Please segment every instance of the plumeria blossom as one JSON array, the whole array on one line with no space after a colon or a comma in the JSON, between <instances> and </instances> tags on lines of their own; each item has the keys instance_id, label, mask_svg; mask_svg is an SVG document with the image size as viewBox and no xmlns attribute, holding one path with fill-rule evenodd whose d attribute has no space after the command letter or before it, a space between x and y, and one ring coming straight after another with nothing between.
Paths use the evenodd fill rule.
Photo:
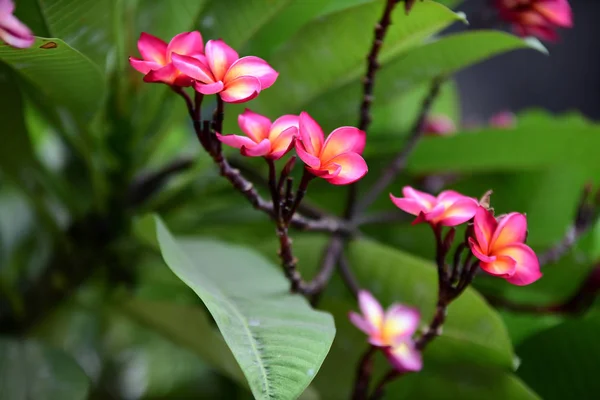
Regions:
<instances>
[{"instance_id":1,"label":"plumeria blossom","mask_svg":"<svg viewBox=\"0 0 600 400\"><path fill-rule=\"evenodd\" d=\"M223 143L230 146L241 149L241 154L247 156L254 157L263 156L270 159L277 160L294 147L294 140L298 132L298 116L294 115L285 115L272 122L266 117L246 109L243 113L238 116L238 123L241 129L247 136L231 135L222 135L217 132L217 138Z\"/></svg>"},{"instance_id":2,"label":"plumeria blossom","mask_svg":"<svg viewBox=\"0 0 600 400\"><path fill-rule=\"evenodd\" d=\"M426 118L421 128L422 132L427 135L438 136L443 136L451 134L456 132L456 127L452 119L444 115L431 115Z\"/></svg>"},{"instance_id":3,"label":"plumeria blossom","mask_svg":"<svg viewBox=\"0 0 600 400\"><path fill-rule=\"evenodd\" d=\"M415 348L412 337L417 329L421 317L417 310L400 304L394 304L384 311L381 305L369 292L361 290L358 295L359 307L363 315L353 312L349 313L350 322L369 336L369 342L373 345L382 348L393 366L402 371L419 371L422 367L421 353Z\"/></svg>"},{"instance_id":4,"label":"plumeria blossom","mask_svg":"<svg viewBox=\"0 0 600 400\"><path fill-rule=\"evenodd\" d=\"M131 66L138 71L144 74L144 81L151 83L163 83L175 86L191 86L193 83L193 79L183 73L176 68L172 61L175 54L203 58L203 54L204 46L201 34L197 31L181 33L177 35L167 44L162 40L145 32L141 33L140 37L137 44L142 60L131 56L129 59Z\"/></svg>"},{"instance_id":5,"label":"plumeria blossom","mask_svg":"<svg viewBox=\"0 0 600 400\"><path fill-rule=\"evenodd\" d=\"M209 40L206 44L205 57L195 57L181 54L173 55L173 63L178 69L195 80L194 89L201 93L207 95L218 93L223 101L231 103L239 103L248 101L254 98L263 90L271 86L279 75L267 62L260 58L252 56L239 58L238 53L221 40Z\"/></svg>"},{"instance_id":6,"label":"plumeria blossom","mask_svg":"<svg viewBox=\"0 0 600 400\"><path fill-rule=\"evenodd\" d=\"M441 192L437 197L431 195L417 190L409 186L405 186L402 191L404 196L403 198L398 198L390 194L390 198L395 205L402 210L418 217L412 222L415 224L423 222L427 222L432 225L455 226L468 221L475 216L478 206L478 201L475 199L450 190Z\"/></svg>"},{"instance_id":7,"label":"plumeria blossom","mask_svg":"<svg viewBox=\"0 0 600 400\"><path fill-rule=\"evenodd\" d=\"M508 111L503 111L495 114L490 118L489 122L490 126L498 128L513 128L516 124L516 117L512 112Z\"/></svg>"},{"instance_id":8,"label":"plumeria blossom","mask_svg":"<svg viewBox=\"0 0 600 400\"><path fill-rule=\"evenodd\" d=\"M535 36L548 41L554 41L558 39L556 31L556 27L572 27L573 23L572 10L567 0L494 0L501 18L513 24L516 33L522 36Z\"/></svg>"},{"instance_id":9,"label":"plumeria blossom","mask_svg":"<svg viewBox=\"0 0 600 400\"><path fill-rule=\"evenodd\" d=\"M12 0L0 0L0 40L3 41L10 46L17 48L28 48L34 43L35 39L30 29L18 19L13 14L15 6Z\"/></svg>"},{"instance_id":10,"label":"plumeria blossom","mask_svg":"<svg viewBox=\"0 0 600 400\"><path fill-rule=\"evenodd\" d=\"M323 131L316 121L306 112L301 112L299 119L299 132L296 141L296 151L298 155L306 165L309 172L326 180L330 183L337 185L345 185L356 181L364 176L368 170L367 164L361 155L366 143L366 136L365 132L353 127L342 127L334 129L325 141Z\"/></svg>"},{"instance_id":11,"label":"plumeria blossom","mask_svg":"<svg viewBox=\"0 0 600 400\"><path fill-rule=\"evenodd\" d=\"M492 213L483 207L479 207L474 218L474 237L468 238L472 253L480 260L480 265L483 270L492 275L504 278L510 283L521 286L530 284L541 278L540 268L538 258L532 249L524 243L527 233L527 223L525 215L514 212L496 219Z\"/></svg>"}]
</instances>

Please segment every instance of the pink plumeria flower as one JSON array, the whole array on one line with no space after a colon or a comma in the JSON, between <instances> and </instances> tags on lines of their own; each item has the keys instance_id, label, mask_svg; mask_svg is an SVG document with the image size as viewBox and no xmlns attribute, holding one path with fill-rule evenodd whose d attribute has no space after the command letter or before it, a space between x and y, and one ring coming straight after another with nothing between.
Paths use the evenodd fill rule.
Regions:
<instances>
[{"instance_id":1,"label":"pink plumeria flower","mask_svg":"<svg viewBox=\"0 0 600 400\"><path fill-rule=\"evenodd\" d=\"M416 309L394 303L385 313L380 303L368 292L361 289L358 295L359 307L363 315L353 312L349 313L350 322L369 336L369 341L372 345L383 348L390 362L399 370L412 371L420 370L422 366L421 354L415 347L412 338L418 327L420 315Z\"/></svg>"},{"instance_id":2,"label":"pink plumeria flower","mask_svg":"<svg viewBox=\"0 0 600 400\"><path fill-rule=\"evenodd\" d=\"M450 190L441 192L437 197L431 195L417 190L409 186L405 186L402 191L404 196L403 198L398 198L390 194L390 198L395 205L402 210L418 217L412 222L415 224L423 222L427 222L432 225L455 226L468 221L474 217L478 207L478 201L475 199Z\"/></svg>"},{"instance_id":3,"label":"pink plumeria flower","mask_svg":"<svg viewBox=\"0 0 600 400\"><path fill-rule=\"evenodd\" d=\"M193 79L183 73L176 68L172 61L174 55L179 54L194 57L204 58L203 52L204 48L202 36L197 30L192 32L184 32L177 35L167 44L162 40L145 32L141 33L140 38L137 43L142 59L130 57L129 62L133 68L145 75L144 81L150 83L164 83L169 85L186 87L193 85Z\"/></svg>"},{"instance_id":4,"label":"pink plumeria flower","mask_svg":"<svg viewBox=\"0 0 600 400\"><path fill-rule=\"evenodd\" d=\"M35 39L30 29L18 19L13 14L15 6L12 0L0 0L0 40L3 41L10 46L17 48L27 48L33 45Z\"/></svg>"},{"instance_id":5,"label":"pink plumeria flower","mask_svg":"<svg viewBox=\"0 0 600 400\"><path fill-rule=\"evenodd\" d=\"M535 36L543 40L554 41L558 39L556 28L561 27L569 28L573 26L572 10L567 0L495 0L495 4L499 12L500 17L513 25L516 33L521 36Z\"/></svg>"},{"instance_id":6,"label":"pink plumeria flower","mask_svg":"<svg viewBox=\"0 0 600 400\"><path fill-rule=\"evenodd\" d=\"M238 123L241 129L247 136L229 135L222 135L217 132L217 138L223 143L230 146L241 149L241 154L245 156L255 157L262 156L273 160L277 160L292 149L294 145L294 140L298 131L298 116L292 115L285 115L272 122L266 117L246 109L243 113L238 116Z\"/></svg>"},{"instance_id":7,"label":"pink plumeria flower","mask_svg":"<svg viewBox=\"0 0 600 400\"><path fill-rule=\"evenodd\" d=\"M302 112L299 118L299 132L296 141L296 150L298 155L306 165L307 170L316 176L320 177L335 185L345 185L356 181L364 176L368 170L367 164L361 155L366 143L366 133L354 127L342 127L334 129L325 141L322 129L308 113Z\"/></svg>"},{"instance_id":8,"label":"pink plumeria flower","mask_svg":"<svg viewBox=\"0 0 600 400\"><path fill-rule=\"evenodd\" d=\"M267 62L260 58L252 56L240 58L238 53L221 40L209 40L206 44L205 57L201 58L178 54L173 57L173 62L178 69L195 80L194 87L196 91L206 95L219 93L222 100L229 103L239 103L248 101L254 98L263 90L271 86L279 75Z\"/></svg>"},{"instance_id":9,"label":"pink plumeria flower","mask_svg":"<svg viewBox=\"0 0 600 400\"><path fill-rule=\"evenodd\" d=\"M421 128L422 132L426 135L437 136L444 136L449 135L456 132L456 127L452 119L444 115L433 115L427 117L424 122Z\"/></svg>"},{"instance_id":10,"label":"pink plumeria flower","mask_svg":"<svg viewBox=\"0 0 600 400\"><path fill-rule=\"evenodd\" d=\"M480 260L480 265L483 270L492 275L504 278L510 283L521 286L530 284L541 278L540 268L538 258L532 249L524 243L527 233L527 224L526 217L522 214L514 212L496 219L490 211L483 207L479 207L474 218L474 237L468 238L472 253Z\"/></svg>"},{"instance_id":11,"label":"pink plumeria flower","mask_svg":"<svg viewBox=\"0 0 600 400\"><path fill-rule=\"evenodd\" d=\"M500 128L513 128L516 124L516 117L512 112L508 111L504 111L497 113L492 116L489 121L489 125L493 127Z\"/></svg>"}]
</instances>

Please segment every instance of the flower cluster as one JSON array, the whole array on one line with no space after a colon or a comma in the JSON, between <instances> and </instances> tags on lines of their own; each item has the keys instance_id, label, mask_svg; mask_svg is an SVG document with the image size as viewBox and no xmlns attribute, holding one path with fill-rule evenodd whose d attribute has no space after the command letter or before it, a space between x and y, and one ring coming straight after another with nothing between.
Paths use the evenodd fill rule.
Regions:
<instances>
[{"instance_id":1,"label":"flower cluster","mask_svg":"<svg viewBox=\"0 0 600 400\"><path fill-rule=\"evenodd\" d=\"M421 316L417 310L400 304L393 304L385 312L379 302L368 292L363 290L359 292L358 297L359 305L362 315L353 312L349 313L350 321L358 328L368 335L370 344L382 349L391 364L400 372L419 371L422 367L421 353L416 349L414 340L412 338L418 327Z\"/></svg>"},{"instance_id":2,"label":"flower cluster","mask_svg":"<svg viewBox=\"0 0 600 400\"><path fill-rule=\"evenodd\" d=\"M29 48L34 42L35 38L29 28L13 15L15 6L12 0L0 0L0 40L6 43L10 46L18 48Z\"/></svg>"},{"instance_id":3,"label":"flower cluster","mask_svg":"<svg viewBox=\"0 0 600 400\"><path fill-rule=\"evenodd\" d=\"M567 28L572 27L573 23L572 10L567 0L495 0L495 4L501 18L513 25L516 33L522 36L535 36L545 40L554 41L558 39L556 28L561 27Z\"/></svg>"}]
</instances>

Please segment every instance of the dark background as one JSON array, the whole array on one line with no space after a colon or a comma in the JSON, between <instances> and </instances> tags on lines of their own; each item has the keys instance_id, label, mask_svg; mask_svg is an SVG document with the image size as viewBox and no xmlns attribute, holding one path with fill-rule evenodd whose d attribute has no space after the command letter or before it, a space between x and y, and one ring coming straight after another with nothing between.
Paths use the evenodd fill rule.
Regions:
<instances>
[{"instance_id":1,"label":"dark background","mask_svg":"<svg viewBox=\"0 0 600 400\"><path fill-rule=\"evenodd\" d=\"M542 107L556 113L578 110L588 117L600 121L600 0L570 0L574 16L574 27L570 29L559 29L561 40L555 43L544 42L550 53L548 57L533 51L517 51L502 55L463 71L457 75L461 96L463 121L485 118L498 111L506 109L516 111L533 107ZM488 0L470 0L457 8L469 14L482 10Z\"/></svg>"}]
</instances>

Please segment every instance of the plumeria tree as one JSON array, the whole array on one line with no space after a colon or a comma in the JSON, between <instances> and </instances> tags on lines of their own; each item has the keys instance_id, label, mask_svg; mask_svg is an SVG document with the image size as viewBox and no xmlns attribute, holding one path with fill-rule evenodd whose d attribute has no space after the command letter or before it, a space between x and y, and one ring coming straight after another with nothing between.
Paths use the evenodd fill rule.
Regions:
<instances>
[{"instance_id":1,"label":"plumeria tree","mask_svg":"<svg viewBox=\"0 0 600 400\"><path fill-rule=\"evenodd\" d=\"M0 108L4 128L0 156L0 329L0 399L164 398L351 399L482 399L593 398L597 382L592 364L600 355L594 339L599 325L593 304L600 286L598 222L600 193L594 190L600 165L595 156L600 127L579 117L501 110L486 121L460 123L454 73L493 56L518 49L548 53L541 41L559 41L559 29L573 27L572 9L566 0L492 0L479 3L477 10L465 16L459 1L333 0L314 2L279 0L130 1L100 0L0 1ZM463 26L457 33L444 33L450 25Z\"/></svg>"}]
</instances>

